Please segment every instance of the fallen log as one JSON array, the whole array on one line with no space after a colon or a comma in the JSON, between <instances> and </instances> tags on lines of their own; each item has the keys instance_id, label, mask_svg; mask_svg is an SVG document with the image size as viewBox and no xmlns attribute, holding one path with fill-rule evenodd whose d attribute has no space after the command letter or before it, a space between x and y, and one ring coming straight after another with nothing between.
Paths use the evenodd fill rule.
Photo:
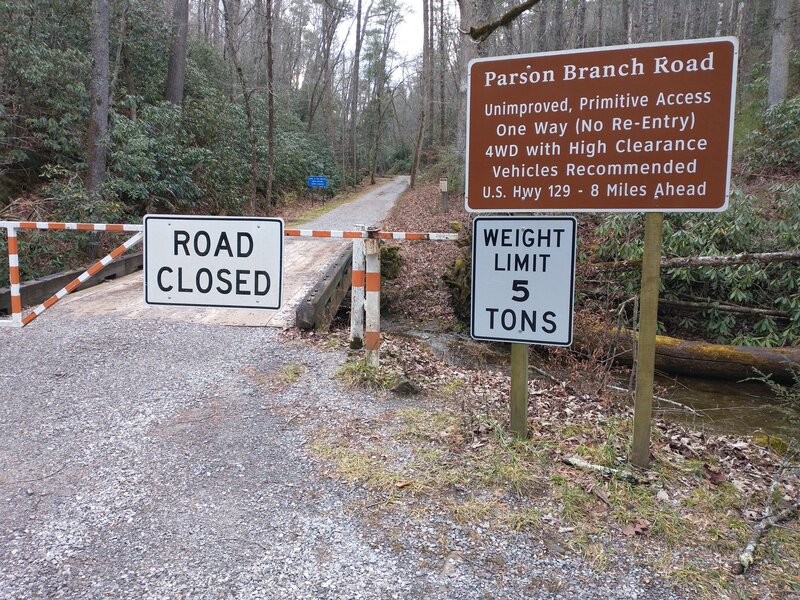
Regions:
<instances>
[{"instance_id":1,"label":"fallen log","mask_svg":"<svg viewBox=\"0 0 800 600\"><path fill-rule=\"evenodd\" d=\"M758 253L743 253L726 256L708 256L664 258L660 262L661 269L693 267L723 267L757 263L762 264L791 261L800 261L800 251L786 251L784 252ZM590 263L589 267L594 271L610 272L627 271L641 268L642 260L623 260L619 261L596 263Z\"/></svg>"},{"instance_id":2,"label":"fallen log","mask_svg":"<svg viewBox=\"0 0 800 600\"><path fill-rule=\"evenodd\" d=\"M705 342L690 341L659 335L656 339L655 365L657 370L666 373L738 381L757 375L756 370L773 377L776 382L794 384L794 372L800 372L800 348L794 347L770 348L713 344ZM626 329L604 328L597 327L585 330L575 330L573 345L578 350L590 350L600 347L609 348L615 363L631 366L633 360L633 349L636 333Z\"/></svg>"}]
</instances>

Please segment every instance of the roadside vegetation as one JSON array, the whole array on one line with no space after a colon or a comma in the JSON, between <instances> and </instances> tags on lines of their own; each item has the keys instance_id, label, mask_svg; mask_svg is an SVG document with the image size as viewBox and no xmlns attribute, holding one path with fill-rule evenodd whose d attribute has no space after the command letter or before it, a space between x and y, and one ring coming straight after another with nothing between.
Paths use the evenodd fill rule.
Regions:
<instances>
[{"instance_id":1,"label":"roadside vegetation","mask_svg":"<svg viewBox=\"0 0 800 600\"><path fill-rule=\"evenodd\" d=\"M378 519L395 511L420 520L424 515L445 514L490 543L492 531L530 531L541 537L549 553L582 555L599 572L608 569L625 556L669 579L679 592L701 597L782 597L800 593L800 531L795 520L770 529L756 548L754 565L742 577L739 557L768 506L776 512L800 501L800 455L796 444L768 436L743 437L698 431L657 417L654 426L651 468L645 472L632 472L627 464L631 441L632 412L629 395L609 385L615 374L598 362L588 361L561 349L551 354L549 367L558 377L545 372L530 382L530 438L520 442L507 433L510 377L504 351L465 339L446 353L434 351L421 339L389 335L384 340L381 366L367 368L356 355L338 374L348 386L359 385L376 392L387 408L381 416L367 421L354 417L352 426L318 430L311 450L327 473L368 491L364 509ZM401 401L387 391L401 375L421 386L421 394ZM573 457L610 470L607 475L586 471L564 462ZM347 335L338 333L339 347L345 349ZM617 473L634 473L635 484L628 480Z\"/></svg>"}]
</instances>

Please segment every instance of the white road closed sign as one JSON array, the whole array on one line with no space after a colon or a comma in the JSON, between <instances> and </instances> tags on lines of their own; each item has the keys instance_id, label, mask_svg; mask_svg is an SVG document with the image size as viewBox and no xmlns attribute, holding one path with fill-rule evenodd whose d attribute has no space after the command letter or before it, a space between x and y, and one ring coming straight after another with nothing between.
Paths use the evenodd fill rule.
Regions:
<instances>
[{"instance_id":1,"label":"white road closed sign","mask_svg":"<svg viewBox=\"0 0 800 600\"><path fill-rule=\"evenodd\" d=\"M471 334L474 339L566 346L572 343L574 286L576 253L576 220L572 217L476 217L473 223Z\"/></svg>"},{"instance_id":2,"label":"white road closed sign","mask_svg":"<svg viewBox=\"0 0 800 600\"><path fill-rule=\"evenodd\" d=\"M277 309L281 307L283 270L283 220L273 218L147 215L144 220L144 278L145 300L146 304L263 309Z\"/></svg>"}]
</instances>

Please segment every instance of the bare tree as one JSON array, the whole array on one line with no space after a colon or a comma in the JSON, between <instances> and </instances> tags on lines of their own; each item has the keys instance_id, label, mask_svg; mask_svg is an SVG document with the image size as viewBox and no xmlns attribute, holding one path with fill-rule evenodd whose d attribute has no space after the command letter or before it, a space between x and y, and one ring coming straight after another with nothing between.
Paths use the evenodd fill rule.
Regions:
<instances>
[{"instance_id":1,"label":"bare tree","mask_svg":"<svg viewBox=\"0 0 800 600\"><path fill-rule=\"evenodd\" d=\"M789 31L790 11L790 0L773 0L772 39L767 106L770 107L785 100L787 92L788 83L790 39Z\"/></svg>"},{"instance_id":2,"label":"bare tree","mask_svg":"<svg viewBox=\"0 0 800 600\"><path fill-rule=\"evenodd\" d=\"M240 0L222 0L227 46L230 52L230 57L240 87L247 120L247 130L251 156L251 161L249 174L248 212L254 215L256 207L258 172L257 138L255 129L252 105L252 95L255 90L248 87L240 55L239 23L240 7Z\"/></svg>"},{"instance_id":3,"label":"bare tree","mask_svg":"<svg viewBox=\"0 0 800 600\"><path fill-rule=\"evenodd\" d=\"M166 100L180 105L183 100L187 52L189 4L189 0L175 0L172 27L172 39L169 60L165 96Z\"/></svg>"},{"instance_id":4,"label":"bare tree","mask_svg":"<svg viewBox=\"0 0 800 600\"><path fill-rule=\"evenodd\" d=\"M265 18L266 36L267 70L267 90L268 112L268 146L266 200L268 204L275 205L275 200L273 196L274 163L275 147L275 110L274 106L273 37L273 23L272 4L273 0L266 0L266 14Z\"/></svg>"},{"instance_id":5,"label":"bare tree","mask_svg":"<svg viewBox=\"0 0 800 600\"><path fill-rule=\"evenodd\" d=\"M91 48L92 64L90 86L90 110L87 137L87 169L86 188L90 197L96 194L98 187L106 178L109 105L109 0L93 0L92 5L91 36Z\"/></svg>"}]
</instances>

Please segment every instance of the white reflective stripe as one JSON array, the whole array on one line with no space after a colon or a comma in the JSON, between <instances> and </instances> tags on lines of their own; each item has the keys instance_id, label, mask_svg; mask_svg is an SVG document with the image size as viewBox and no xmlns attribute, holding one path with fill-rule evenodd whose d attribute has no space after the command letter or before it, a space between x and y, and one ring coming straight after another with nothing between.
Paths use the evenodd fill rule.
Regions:
<instances>
[{"instance_id":1,"label":"white reflective stripe","mask_svg":"<svg viewBox=\"0 0 800 600\"><path fill-rule=\"evenodd\" d=\"M34 312L37 316L43 313L46 309L46 308L43 304L36 307L33 312Z\"/></svg>"},{"instance_id":2,"label":"white reflective stripe","mask_svg":"<svg viewBox=\"0 0 800 600\"><path fill-rule=\"evenodd\" d=\"M393 232L392 235L392 239L405 239L406 235L405 232Z\"/></svg>"},{"instance_id":3,"label":"white reflective stripe","mask_svg":"<svg viewBox=\"0 0 800 600\"><path fill-rule=\"evenodd\" d=\"M140 233L139 234L132 237L124 243L125 248L128 249L137 243L142 240L144 234Z\"/></svg>"},{"instance_id":4,"label":"white reflective stripe","mask_svg":"<svg viewBox=\"0 0 800 600\"><path fill-rule=\"evenodd\" d=\"M20 294L20 284L12 284L10 287L10 295L13 296L19 296Z\"/></svg>"},{"instance_id":5,"label":"white reflective stripe","mask_svg":"<svg viewBox=\"0 0 800 600\"><path fill-rule=\"evenodd\" d=\"M13 254L9 255L9 266L12 267L18 267L19 265L19 259L18 254Z\"/></svg>"},{"instance_id":6,"label":"white reflective stripe","mask_svg":"<svg viewBox=\"0 0 800 600\"><path fill-rule=\"evenodd\" d=\"M78 278L78 282L79 281L82 283L86 281L90 278L90 276L87 272L83 272Z\"/></svg>"},{"instance_id":7,"label":"white reflective stripe","mask_svg":"<svg viewBox=\"0 0 800 600\"><path fill-rule=\"evenodd\" d=\"M105 231L106 229L106 224L95 224L94 226L94 230L101 231Z\"/></svg>"},{"instance_id":8,"label":"white reflective stripe","mask_svg":"<svg viewBox=\"0 0 800 600\"><path fill-rule=\"evenodd\" d=\"M11 319L0 319L0 327L18 328L22 328L21 318L21 314L17 314Z\"/></svg>"},{"instance_id":9,"label":"white reflective stripe","mask_svg":"<svg viewBox=\"0 0 800 600\"><path fill-rule=\"evenodd\" d=\"M313 237L313 230L304 230L300 229L299 233L301 237Z\"/></svg>"},{"instance_id":10,"label":"white reflective stripe","mask_svg":"<svg viewBox=\"0 0 800 600\"><path fill-rule=\"evenodd\" d=\"M39 229L48 229L49 227L49 223L45 222L36 222L36 227Z\"/></svg>"},{"instance_id":11,"label":"white reflective stripe","mask_svg":"<svg viewBox=\"0 0 800 600\"><path fill-rule=\"evenodd\" d=\"M458 234L452 233L429 233L427 237L431 240L440 241L456 241L458 238Z\"/></svg>"},{"instance_id":12,"label":"white reflective stripe","mask_svg":"<svg viewBox=\"0 0 800 600\"><path fill-rule=\"evenodd\" d=\"M63 288L57 292L55 293L56 298L60 299L66 296L68 293L66 289L67 288Z\"/></svg>"},{"instance_id":13,"label":"white reflective stripe","mask_svg":"<svg viewBox=\"0 0 800 600\"><path fill-rule=\"evenodd\" d=\"M100 262L103 266L107 266L114 259L109 255L107 255L100 260Z\"/></svg>"},{"instance_id":14,"label":"white reflective stripe","mask_svg":"<svg viewBox=\"0 0 800 600\"><path fill-rule=\"evenodd\" d=\"M70 230L77 230L77 223L65 223L65 229Z\"/></svg>"},{"instance_id":15,"label":"white reflective stripe","mask_svg":"<svg viewBox=\"0 0 800 600\"><path fill-rule=\"evenodd\" d=\"M132 224L124 224L123 227L124 231L138 231L136 232L142 231L143 227L142 225Z\"/></svg>"},{"instance_id":16,"label":"white reflective stripe","mask_svg":"<svg viewBox=\"0 0 800 600\"><path fill-rule=\"evenodd\" d=\"M8 237L12 237L16 238L17 236L16 229L12 227L7 227L7 229Z\"/></svg>"},{"instance_id":17,"label":"white reflective stripe","mask_svg":"<svg viewBox=\"0 0 800 600\"><path fill-rule=\"evenodd\" d=\"M339 230L331 230L331 237L334 238L341 238L344 236L344 232Z\"/></svg>"}]
</instances>

